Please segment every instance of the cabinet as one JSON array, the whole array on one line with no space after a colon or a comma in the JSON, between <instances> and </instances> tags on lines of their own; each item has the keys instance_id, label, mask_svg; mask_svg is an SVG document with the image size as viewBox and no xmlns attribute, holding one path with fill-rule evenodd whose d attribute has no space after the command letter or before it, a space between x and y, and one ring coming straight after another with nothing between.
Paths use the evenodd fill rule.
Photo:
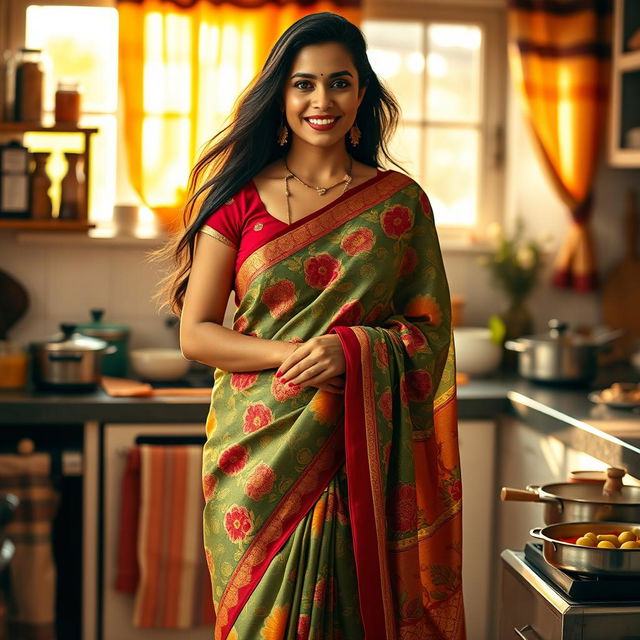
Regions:
<instances>
[{"instance_id":1,"label":"cabinet","mask_svg":"<svg viewBox=\"0 0 640 640\"><path fill-rule=\"evenodd\" d=\"M17 220L0 218L0 230L27 230L50 231L86 231L96 225L89 223L88 216L90 161L90 148L91 136L97 132L98 128L81 128L71 125L58 124L50 127L42 126L34 126L33 124L17 122L0 122L0 137L4 140L14 138L28 132L39 132L69 134L77 134L83 137L83 149L82 154L84 166L85 181L83 190L84 194L78 220L37 220L25 219Z\"/></svg>"},{"instance_id":2,"label":"cabinet","mask_svg":"<svg viewBox=\"0 0 640 640\"><path fill-rule=\"evenodd\" d=\"M640 167L640 3L636 0L615 0L611 77L611 103L609 113L609 161L611 165L619 167Z\"/></svg>"}]
</instances>

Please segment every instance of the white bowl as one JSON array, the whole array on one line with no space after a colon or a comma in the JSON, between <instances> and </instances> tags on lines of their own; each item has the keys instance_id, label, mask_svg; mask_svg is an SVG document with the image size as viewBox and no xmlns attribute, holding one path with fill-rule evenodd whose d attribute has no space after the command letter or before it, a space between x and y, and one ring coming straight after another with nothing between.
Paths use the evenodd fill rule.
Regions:
<instances>
[{"instance_id":1,"label":"white bowl","mask_svg":"<svg viewBox=\"0 0 640 640\"><path fill-rule=\"evenodd\" d=\"M190 361L184 358L180 350L171 348L146 348L130 350L130 359L132 367L135 373L142 378L148 380L160 381L175 380L182 378L188 371L190 367Z\"/></svg>"},{"instance_id":2,"label":"white bowl","mask_svg":"<svg viewBox=\"0 0 640 640\"><path fill-rule=\"evenodd\" d=\"M481 327L453 327L456 357L456 367L458 372L474 376L486 375L496 370L501 361L503 352L500 344L492 343L490 329Z\"/></svg>"}]
</instances>

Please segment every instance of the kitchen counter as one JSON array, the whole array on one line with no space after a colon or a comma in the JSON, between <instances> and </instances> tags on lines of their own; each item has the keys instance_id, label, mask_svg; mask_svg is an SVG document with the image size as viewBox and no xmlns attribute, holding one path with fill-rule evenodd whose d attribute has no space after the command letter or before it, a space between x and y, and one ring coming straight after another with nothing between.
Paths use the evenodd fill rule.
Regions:
<instances>
[{"instance_id":1,"label":"kitchen counter","mask_svg":"<svg viewBox=\"0 0 640 640\"><path fill-rule=\"evenodd\" d=\"M526 381L513 374L501 374L486 378L473 379L458 389L460 419L489 419L501 414L514 415L531 426L609 464L627 467L631 475L640 477L640 412L613 409L591 403L587 397L590 390L604 388L617 381L638 381L638 373L629 367L617 366L602 369L600 375L589 388L567 388L537 384ZM204 423L209 406L209 397L164 397L112 398L102 390L81 394L44 393L28 390L10 391L0 391L0 424L11 425L34 423L58 424L81 423L92 421L103 423ZM199 374L201 385L211 384L211 376Z\"/></svg>"}]
</instances>

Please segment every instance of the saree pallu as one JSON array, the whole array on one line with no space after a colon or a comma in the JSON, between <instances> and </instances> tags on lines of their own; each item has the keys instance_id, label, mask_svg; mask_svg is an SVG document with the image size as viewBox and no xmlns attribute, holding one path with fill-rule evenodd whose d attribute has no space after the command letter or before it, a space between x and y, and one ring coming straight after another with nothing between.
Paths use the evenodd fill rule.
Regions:
<instances>
[{"instance_id":1,"label":"saree pallu","mask_svg":"<svg viewBox=\"0 0 640 640\"><path fill-rule=\"evenodd\" d=\"M239 303L233 329L259 338L298 342L331 332L339 336L346 358L346 383L344 396L309 387L294 390L276 378L274 369L233 374L216 368L203 454L204 538L216 615L215 640L394 640L461 639L465 637L461 581L461 488L457 435L455 372L449 292L429 200L416 182L401 173L386 171L373 180L255 250L237 270L235 285Z\"/></svg>"}]
</instances>

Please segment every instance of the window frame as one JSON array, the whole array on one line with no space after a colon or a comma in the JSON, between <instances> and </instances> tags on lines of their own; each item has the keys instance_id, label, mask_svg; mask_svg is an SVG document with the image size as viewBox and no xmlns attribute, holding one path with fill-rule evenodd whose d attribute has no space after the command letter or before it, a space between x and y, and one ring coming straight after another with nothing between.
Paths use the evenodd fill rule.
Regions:
<instances>
[{"instance_id":1,"label":"window frame","mask_svg":"<svg viewBox=\"0 0 640 640\"><path fill-rule=\"evenodd\" d=\"M504 219L505 205L505 147L507 104L506 95L507 75L506 14L503 6L494 2L475 2L465 1L441 3L437 1L395 0L391 3L383 0L364 0L363 20L380 20L404 22L415 20L423 23L434 22L445 22L453 24L478 24L483 30L481 96L481 152L479 161L478 190L478 215L475 226L470 227L442 224L438 228L441 239L450 244L473 244L484 236L484 231L492 222L500 222Z\"/></svg>"}]
</instances>

